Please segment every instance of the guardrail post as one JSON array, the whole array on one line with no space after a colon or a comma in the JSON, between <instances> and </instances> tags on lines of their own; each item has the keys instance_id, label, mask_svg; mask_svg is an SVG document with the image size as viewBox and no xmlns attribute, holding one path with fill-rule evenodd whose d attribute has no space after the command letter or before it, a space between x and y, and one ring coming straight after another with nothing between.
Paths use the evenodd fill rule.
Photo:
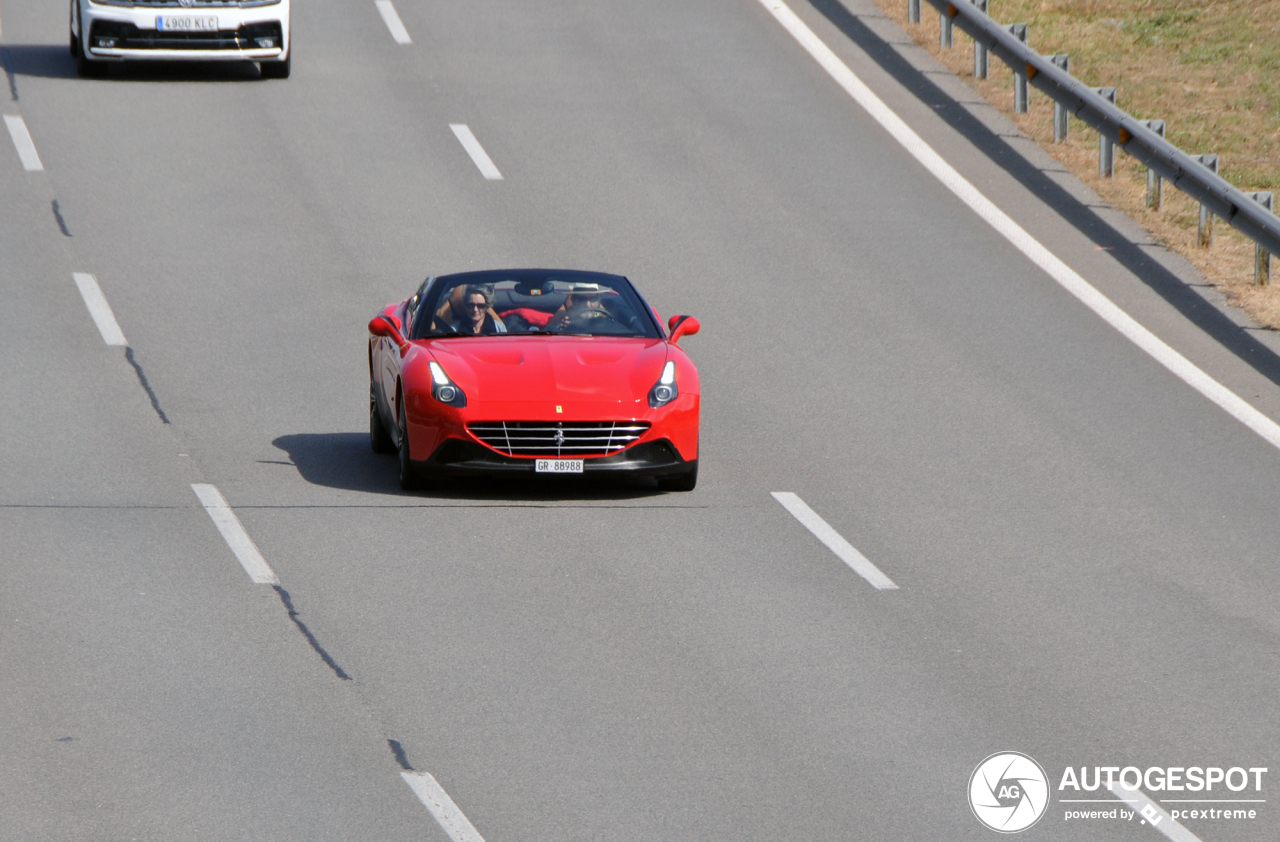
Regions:
<instances>
[{"instance_id":1,"label":"guardrail post","mask_svg":"<svg viewBox=\"0 0 1280 842\"><path fill-rule=\"evenodd\" d=\"M1213 237L1213 214L1205 204L1201 203L1199 210L1198 239L1199 247L1208 248L1212 245ZM1215 154L1204 154L1193 158L1216 175L1219 168L1219 156Z\"/></svg>"},{"instance_id":2,"label":"guardrail post","mask_svg":"<svg viewBox=\"0 0 1280 842\"><path fill-rule=\"evenodd\" d=\"M987 47L974 38L974 74L975 78L985 79L988 78L988 52ZM989 0L971 0L978 10L985 14L987 13Z\"/></svg>"},{"instance_id":3,"label":"guardrail post","mask_svg":"<svg viewBox=\"0 0 1280 842\"><path fill-rule=\"evenodd\" d=\"M1162 178L1156 171L1148 166L1147 171L1147 208L1153 210L1160 210L1162 203ZM1145 126L1162 138L1166 136L1166 124L1164 120L1145 120Z\"/></svg>"},{"instance_id":4,"label":"guardrail post","mask_svg":"<svg viewBox=\"0 0 1280 842\"><path fill-rule=\"evenodd\" d=\"M1015 113L1028 113L1028 78L1025 68L1020 71L1014 70L1015 89L1014 94L1014 107ZM1028 40L1028 25L1023 23L1006 25L1005 29L1025 44Z\"/></svg>"},{"instance_id":5,"label":"guardrail post","mask_svg":"<svg viewBox=\"0 0 1280 842\"><path fill-rule=\"evenodd\" d=\"M940 48L949 49L953 47L953 21L948 9L944 8L939 10L940 25Z\"/></svg>"},{"instance_id":6,"label":"guardrail post","mask_svg":"<svg viewBox=\"0 0 1280 842\"><path fill-rule=\"evenodd\" d=\"M1054 101L1054 143L1060 143L1065 142L1068 136L1069 128L1069 112L1061 103ZM1052 63L1069 74L1069 54L1057 54L1049 57Z\"/></svg>"},{"instance_id":7,"label":"guardrail post","mask_svg":"<svg viewBox=\"0 0 1280 842\"><path fill-rule=\"evenodd\" d=\"M908 13L908 23L920 23L921 15L921 0L907 0Z\"/></svg>"},{"instance_id":8,"label":"guardrail post","mask_svg":"<svg viewBox=\"0 0 1280 842\"><path fill-rule=\"evenodd\" d=\"M1260 286L1269 285L1270 277L1270 262L1271 254L1259 244L1255 243L1255 283ZM1273 194L1269 192L1255 192L1246 194L1250 198L1256 201L1269 211L1273 210Z\"/></svg>"},{"instance_id":9,"label":"guardrail post","mask_svg":"<svg viewBox=\"0 0 1280 842\"><path fill-rule=\"evenodd\" d=\"M1114 152L1114 144L1105 134L1099 133L1099 175L1110 178L1114 176L1115 157ZM1094 88L1093 91L1098 94L1112 104L1116 103L1116 89L1112 87Z\"/></svg>"}]
</instances>

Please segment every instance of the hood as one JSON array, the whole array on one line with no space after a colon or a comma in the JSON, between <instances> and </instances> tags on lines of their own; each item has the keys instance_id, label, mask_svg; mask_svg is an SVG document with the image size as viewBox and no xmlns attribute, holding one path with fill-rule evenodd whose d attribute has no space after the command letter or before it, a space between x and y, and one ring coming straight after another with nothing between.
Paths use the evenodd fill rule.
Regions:
<instances>
[{"instance_id":1,"label":"hood","mask_svg":"<svg viewBox=\"0 0 1280 842\"><path fill-rule=\"evenodd\" d=\"M527 337L503 336L437 340L430 343L431 353L467 395L469 403L489 401L518 402L609 403L632 404L645 398L661 372L667 353L666 343L661 339L605 337L565 337L540 335Z\"/></svg>"}]
</instances>

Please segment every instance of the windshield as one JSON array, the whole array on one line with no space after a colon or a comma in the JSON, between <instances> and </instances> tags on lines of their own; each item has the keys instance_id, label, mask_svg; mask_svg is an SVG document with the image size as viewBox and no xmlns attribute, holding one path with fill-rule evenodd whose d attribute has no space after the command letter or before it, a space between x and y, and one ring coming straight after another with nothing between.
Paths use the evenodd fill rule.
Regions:
<instances>
[{"instance_id":1,"label":"windshield","mask_svg":"<svg viewBox=\"0 0 1280 842\"><path fill-rule=\"evenodd\" d=\"M518 270L503 272L476 272L439 277L419 302L412 321L411 338L456 337L491 335L527 335L540 334L662 338L654 318L625 277L576 271Z\"/></svg>"}]
</instances>

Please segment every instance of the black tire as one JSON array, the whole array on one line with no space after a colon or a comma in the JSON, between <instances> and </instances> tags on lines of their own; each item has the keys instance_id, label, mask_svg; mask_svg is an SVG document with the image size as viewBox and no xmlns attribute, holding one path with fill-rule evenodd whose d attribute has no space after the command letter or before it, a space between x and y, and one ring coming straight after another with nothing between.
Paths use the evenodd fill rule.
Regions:
<instances>
[{"instance_id":1,"label":"black tire","mask_svg":"<svg viewBox=\"0 0 1280 842\"><path fill-rule=\"evenodd\" d=\"M284 79L289 78L291 71L292 50L290 46L290 52L283 61L261 62L259 65L261 76L265 79Z\"/></svg>"},{"instance_id":2,"label":"black tire","mask_svg":"<svg viewBox=\"0 0 1280 842\"><path fill-rule=\"evenodd\" d=\"M421 486L421 482L412 464L407 429L407 422L402 398L398 411L398 429L397 444L400 486L402 490L418 490Z\"/></svg>"},{"instance_id":3,"label":"black tire","mask_svg":"<svg viewBox=\"0 0 1280 842\"><path fill-rule=\"evenodd\" d=\"M79 54L79 39L74 33L70 35L69 44L71 57L78 58Z\"/></svg>"},{"instance_id":4,"label":"black tire","mask_svg":"<svg viewBox=\"0 0 1280 842\"><path fill-rule=\"evenodd\" d=\"M106 76L108 71L108 62L91 60L87 55L83 40L77 39L79 46L76 57L77 75L83 78L100 78Z\"/></svg>"},{"instance_id":5,"label":"black tire","mask_svg":"<svg viewBox=\"0 0 1280 842\"><path fill-rule=\"evenodd\" d=\"M370 392L370 441L373 452L379 454L389 454L397 452L396 442L387 430L379 412L375 388L371 383Z\"/></svg>"},{"instance_id":6,"label":"black tire","mask_svg":"<svg viewBox=\"0 0 1280 842\"><path fill-rule=\"evenodd\" d=\"M692 468L683 474L658 478L657 483L660 489L667 491L676 491L683 492L692 491L696 487L698 471L698 464L695 460Z\"/></svg>"}]
</instances>

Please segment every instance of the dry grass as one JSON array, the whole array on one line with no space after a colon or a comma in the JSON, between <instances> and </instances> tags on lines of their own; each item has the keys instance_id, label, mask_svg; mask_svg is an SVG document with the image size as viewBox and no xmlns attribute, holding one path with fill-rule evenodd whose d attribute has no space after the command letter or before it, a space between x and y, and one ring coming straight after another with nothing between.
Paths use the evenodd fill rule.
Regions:
<instances>
[{"instance_id":1,"label":"dry grass","mask_svg":"<svg viewBox=\"0 0 1280 842\"><path fill-rule=\"evenodd\" d=\"M1280 0L990 0L990 14L1001 23L1028 22L1030 46L1042 54L1069 53L1072 74L1092 87L1116 86L1118 105L1138 118L1166 120L1168 140L1190 154L1219 153L1221 175L1243 191L1273 190L1280 204ZM973 77L972 42L956 29L954 49L940 50L938 15L924 2L921 24L906 23L906 0L876 0L877 4L919 42L1112 205L1130 214L1160 241L1186 257L1257 323L1280 330L1280 282L1261 289L1253 284L1254 244L1218 219L1211 249L1196 246L1198 205L1166 183L1162 210L1146 210L1146 169L1124 154L1117 154L1115 178L1109 179L1097 175L1097 134L1073 119L1067 143L1053 144L1052 101L1032 88L1029 114L1014 115L1012 74L1003 63L991 56L987 81ZM1280 261L1272 260L1273 275L1280 276Z\"/></svg>"}]
</instances>

